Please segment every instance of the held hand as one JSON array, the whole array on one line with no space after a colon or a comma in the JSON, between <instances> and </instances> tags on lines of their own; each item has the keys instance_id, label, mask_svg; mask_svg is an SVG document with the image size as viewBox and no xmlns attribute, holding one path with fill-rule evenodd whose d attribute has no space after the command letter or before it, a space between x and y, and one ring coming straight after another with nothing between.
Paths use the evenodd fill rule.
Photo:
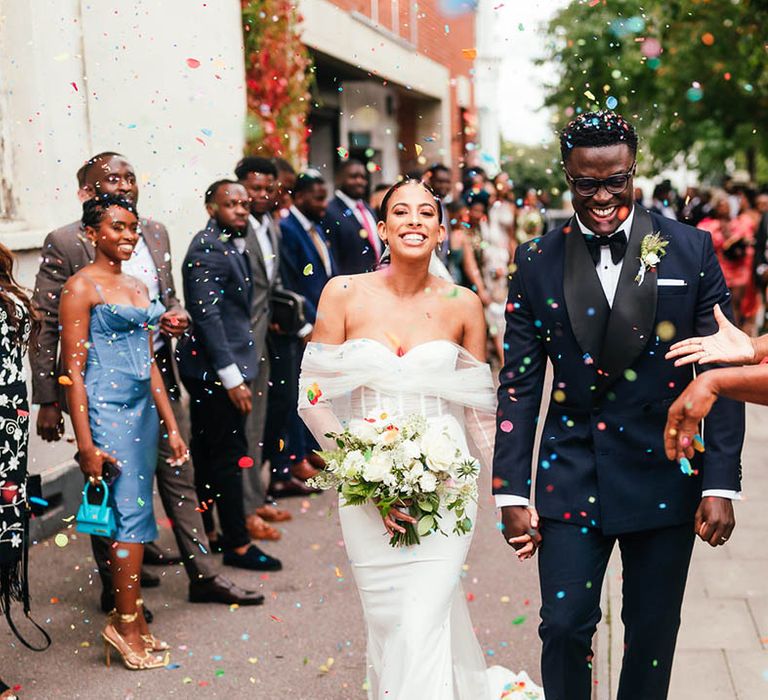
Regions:
<instances>
[{"instance_id":1,"label":"held hand","mask_svg":"<svg viewBox=\"0 0 768 700\"><path fill-rule=\"evenodd\" d=\"M730 499L712 496L703 497L695 515L695 532L703 541L707 542L713 547L723 545L728 541L735 526L735 519L733 505Z\"/></svg>"},{"instance_id":2,"label":"held hand","mask_svg":"<svg viewBox=\"0 0 768 700\"><path fill-rule=\"evenodd\" d=\"M403 534L406 532L404 528L399 525L397 521L401 521L410 523L414 525L417 523L416 519L408 513L395 508L391 508L387 516L382 518L386 529L391 538L397 532Z\"/></svg>"},{"instance_id":3,"label":"held hand","mask_svg":"<svg viewBox=\"0 0 768 700\"><path fill-rule=\"evenodd\" d=\"M172 466L181 466L189 460L190 456L188 448L183 439L179 436L178 431L174 430L169 433L168 441L171 452L171 456L165 461Z\"/></svg>"},{"instance_id":4,"label":"held hand","mask_svg":"<svg viewBox=\"0 0 768 700\"><path fill-rule=\"evenodd\" d=\"M740 330L730 322L721 310L719 305L715 305L714 313L719 329L715 334L709 336L689 338L674 344L666 355L665 359L675 359L674 366L681 366L697 362L701 364L713 363L748 364L755 360L755 348L749 336Z\"/></svg>"},{"instance_id":5,"label":"held hand","mask_svg":"<svg viewBox=\"0 0 768 700\"><path fill-rule=\"evenodd\" d=\"M189 317L186 311L179 309L175 309L164 313L160 318L160 328L162 332L172 337L180 338L189 327Z\"/></svg>"},{"instance_id":6,"label":"held hand","mask_svg":"<svg viewBox=\"0 0 768 700\"><path fill-rule=\"evenodd\" d=\"M707 416L718 396L712 378L718 369L700 374L694 381L692 381L669 408L667 421L664 432L665 450L667 458L674 461L679 461L683 456L689 459L694 455L693 438L699 431L700 422Z\"/></svg>"},{"instance_id":7,"label":"held hand","mask_svg":"<svg viewBox=\"0 0 768 700\"><path fill-rule=\"evenodd\" d=\"M534 507L516 506L503 506L501 511L503 534L508 543L516 550L517 557L522 561L532 557L542 540L541 536L538 530L539 520L538 514Z\"/></svg>"},{"instance_id":8,"label":"held hand","mask_svg":"<svg viewBox=\"0 0 768 700\"><path fill-rule=\"evenodd\" d=\"M227 391L230 400L241 414L247 414L251 412L252 408L252 395L250 389L247 384L243 382L239 385Z\"/></svg>"},{"instance_id":9,"label":"held hand","mask_svg":"<svg viewBox=\"0 0 768 700\"><path fill-rule=\"evenodd\" d=\"M64 428L64 423L61 408L55 402L50 404L41 404L37 418L37 434L44 440L48 442L55 442L61 439Z\"/></svg>"},{"instance_id":10,"label":"held hand","mask_svg":"<svg viewBox=\"0 0 768 700\"><path fill-rule=\"evenodd\" d=\"M102 479L103 467L104 461L113 464L117 464L117 460L113 456L94 446L85 450L80 450L78 454L78 459L80 468L84 475L88 477L91 482Z\"/></svg>"}]
</instances>

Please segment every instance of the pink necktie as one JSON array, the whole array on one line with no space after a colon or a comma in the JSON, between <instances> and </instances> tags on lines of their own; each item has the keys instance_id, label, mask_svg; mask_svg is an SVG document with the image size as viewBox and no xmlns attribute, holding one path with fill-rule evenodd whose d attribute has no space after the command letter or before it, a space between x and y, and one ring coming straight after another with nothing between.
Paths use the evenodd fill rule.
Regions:
<instances>
[{"instance_id":1,"label":"pink necktie","mask_svg":"<svg viewBox=\"0 0 768 700\"><path fill-rule=\"evenodd\" d=\"M356 207L360 214L367 237L377 263L379 259L379 255L377 241L377 236L370 223L368 218L366 209L362 201L360 200L356 203Z\"/></svg>"}]
</instances>

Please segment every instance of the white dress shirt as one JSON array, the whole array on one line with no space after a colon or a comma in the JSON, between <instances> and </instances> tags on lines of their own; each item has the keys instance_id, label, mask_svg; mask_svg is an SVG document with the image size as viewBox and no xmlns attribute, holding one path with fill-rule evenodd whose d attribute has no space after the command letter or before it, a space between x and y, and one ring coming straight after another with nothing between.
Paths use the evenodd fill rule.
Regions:
<instances>
[{"instance_id":1,"label":"white dress shirt","mask_svg":"<svg viewBox=\"0 0 768 700\"><path fill-rule=\"evenodd\" d=\"M609 305L611 308L614 300L623 264L626 257L618 263L613 262L609 246L600 246L601 257L596 267L597 274ZM501 494L495 496L496 506L500 508L506 506L529 506L529 499L521 496ZM709 496L714 496L737 500L741 500L741 494L735 491L722 489L710 489L702 491L702 497ZM624 231L629 243L634 213L634 207L628 216L616 230L613 235L619 231ZM597 235L583 225L577 214L575 215L580 228L584 234ZM629 264L633 264L631 260Z\"/></svg>"},{"instance_id":2,"label":"white dress shirt","mask_svg":"<svg viewBox=\"0 0 768 700\"><path fill-rule=\"evenodd\" d=\"M253 215L249 215L249 223L252 227L255 233L265 265L268 280L272 279L274 271L275 254L269 232L269 226L271 219L270 214L264 214L260 223Z\"/></svg>"},{"instance_id":3,"label":"white dress shirt","mask_svg":"<svg viewBox=\"0 0 768 700\"><path fill-rule=\"evenodd\" d=\"M131 258L122 264L122 271L140 280L147 287L150 300L160 298L160 289L157 268L144 238L140 234ZM156 351L165 343L158 329L153 335L154 350Z\"/></svg>"},{"instance_id":4,"label":"white dress shirt","mask_svg":"<svg viewBox=\"0 0 768 700\"><path fill-rule=\"evenodd\" d=\"M299 222L311 239L319 256L320 256L327 276L332 277L332 264L329 250L317 228L317 225L309 220L295 205L291 205L290 211Z\"/></svg>"}]
</instances>

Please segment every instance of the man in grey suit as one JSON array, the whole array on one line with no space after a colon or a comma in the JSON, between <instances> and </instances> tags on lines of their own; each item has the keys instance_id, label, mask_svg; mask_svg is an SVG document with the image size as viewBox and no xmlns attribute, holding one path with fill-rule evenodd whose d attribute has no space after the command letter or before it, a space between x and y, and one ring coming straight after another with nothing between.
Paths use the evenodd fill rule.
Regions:
<instances>
[{"instance_id":1,"label":"man in grey suit","mask_svg":"<svg viewBox=\"0 0 768 700\"><path fill-rule=\"evenodd\" d=\"M278 202L277 168L271 160L259 157L245 157L236 166L235 175L245 188L249 198L250 217L246 239L248 249L255 252L250 257L253 285L251 309L251 329L260 359L259 371L253 385L253 408L248 418L246 429L250 455L254 461L253 467L245 471L243 485L247 528L254 539L279 539L281 533L265 521L280 521L289 519L290 515L267 502L265 480L261 469L270 371L269 354L267 346L267 333L270 327L270 295L279 284L280 227L271 215Z\"/></svg>"},{"instance_id":2,"label":"man in grey suit","mask_svg":"<svg viewBox=\"0 0 768 700\"><path fill-rule=\"evenodd\" d=\"M63 430L62 407L64 403L58 382L59 368L59 305L61 290L68 278L94 259L94 247L85 237L80 222L75 222L49 233L45 240L33 298L41 313L41 327L37 342L30 350L33 402L40 404L37 426L38 433L47 441L60 440ZM263 601L262 596L236 586L218 573L219 567L210 553L197 503L192 469L189 465L179 468L171 466L166 460L170 454L166 440L161 439L156 473L158 490L182 555L181 560L190 579L189 597L192 602L211 602L257 604ZM160 332L155 342L155 359L161 371L180 425L188 423L181 406L171 343L189 327L189 316L177 298L173 286L168 230L158 222L141 218L140 224L141 237L133 257L123 268L144 282L153 296L158 296L167 309L160 320ZM82 201L101 193L119 194L136 203L138 197L138 187L134 170L124 157L114 152L103 152L89 159L78 172L79 197ZM113 605L107 560L110 555L110 540L92 537L92 547L103 585L101 605L108 611ZM152 563L163 563L156 554Z\"/></svg>"}]
</instances>

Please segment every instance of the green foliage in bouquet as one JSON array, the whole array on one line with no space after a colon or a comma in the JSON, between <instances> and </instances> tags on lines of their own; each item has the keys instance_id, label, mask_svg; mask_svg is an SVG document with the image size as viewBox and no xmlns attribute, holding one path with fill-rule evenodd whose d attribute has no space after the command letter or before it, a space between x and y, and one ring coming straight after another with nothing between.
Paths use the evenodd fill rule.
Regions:
<instances>
[{"instance_id":1,"label":"green foliage in bouquet","mask_svg":"<svg viewBox=\"0 0 768 700\"><path fill-rule=\"evenodd\" d=\"M416 524L400 522L405 532L395 532L389 541L392 546L409 546L419 544L422 538L436 532L446 535L441 526L441 506L455 515L454 534L463 535L471 531L473 523L467 512L469 502L477 498L476 481L479 469L475 459L465 453L446 428L429 428L424 417L414 414L401 421L382 413L377 417L354 422L342 432L325 434L328 439L335 441L336 449L317 452L326 461L326 469L308 483L323 490L336 489L341 495L346 506L361 506L371 501L385 519L394 508L406 509L415 520Z\"/></svg>"}]
</instances>

